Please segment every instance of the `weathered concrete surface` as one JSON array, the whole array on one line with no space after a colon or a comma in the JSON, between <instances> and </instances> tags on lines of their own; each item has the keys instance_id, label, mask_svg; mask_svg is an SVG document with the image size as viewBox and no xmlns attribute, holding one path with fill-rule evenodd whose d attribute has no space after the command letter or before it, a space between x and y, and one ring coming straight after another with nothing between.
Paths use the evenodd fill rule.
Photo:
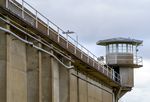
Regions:
<instances>
[{"instance_id":1,"label":"weathered concrete surface","mask_svg":"<svg viewBox=\"0 0 150 102\"><path fill-rule=\"evenodd\" d=\"M68 102L78 102L78 84L77 86L78 82L78 78L75 76L71 74L72 73L76 75L78 73L72 69L70 70L70 84L69 82L70 87L69 92L70 92L69 96L70 94L70 101Z\"/></svg>"},{"instance_id":2,"label":"weathered concrete surface","mask_svg":"<svg viewBox=\"0 0 150 102\"><path fill-rule=\"evenodd\" d=\"M41 57L41 75L42 73L41 78L41 89L42 87L41 93L42 97L40 98L42 98L42 102L52 102L52 71L51 60L52 56L51 58L48 54L44 53L40 53L42 54ZM47 50L51 51L48 49L47 49Z\"/></svg>"},{"instance_id":3,"label":"weathered concrete surface","mask_svg":"<svg viewBox=\"0 0 150 102\"><path fill-rule=\"evenodd\" d=\"M76 71L72 70L69 72L77 75L77 76L70 74L70 89L71 87L70 92L70 102L79 102L77 101L82 102L113 102L114 96L113 98L113 93L112 88L109 87L104 85L103 82L98 82L91 78L86 76L85 75L81 73L77 73Z\"/></svg>"},{"instance_id":4,"label":"weathered concrete surface","mask_svg":"<svg viewBox=\"0 0 150 102\"><path fill-rule=\"evenodd\" d=\"M133 87L134 85L134 69L132 68L120 68L120 73L122 77L122 85L128 87Z\"/></svg>"},{"instance_id":5,"label":"weathered concrete surface","mask_svg":"<svg viewBox=\"0 0 150 102\"><path fill-rule=\"evenodd\" d=\"M0 54L0 89L3 91L0 91L0 102L113 102L112 91L110 87L103 85L103 82L98 82L94 79L86 75L86 73L78 72L73 69L68 69L61 65L59 62L49 55L36 49L29 45L24 43L23 42L8 34L2 34L5 32L0 32L1 33L0 38L0 49L1 47ZM51 50L41 45L32 39L26 38L30 41L34 42L34 44L43 48L48 51L52 51ZM65 65L66 64L70 63L69 62L64 60Z\"/></svg>"},{"instance_id":6,"label":"weathered concrete surface","mask_svg":"<svg viewBox=\"0 0 150 102\"><path fill-rule=\"evenodd\" d=\"M61 65L60 64L59 75L59 80L60 94L60 102L69 102L69 70L63 66Z\"/></svg>"},{"instance_id":7,"label":"weathered concrete surface","mask_svg":"<svg viewBox=\"0 0 150 102\"><path fill-rule=\"evenodd\" d=\"M7 45L6 47L7 43L7 37L4 32L0 31L0 102L6 102L6 73L7 59L7 55L6 57L7 53ZM0 26L3 26L4 24L0 22Z\"/></svg>"},{"instance_id":8,"label":"weathered concrete surface","mask_svg":"<svg viewBox=\"0 0 150 102\"><path fill-rule=\"evenodd\" d=\"M51 59L52 66L51 64L52 70L52 102L60 102L60 97L59 88L60 90L59 83L59 64L55 59Z\"/></svg>"},{"instance_id":9,"label":"weathered concrete surface","mask_svg":"<svg viewBox=\"0 0 150 102\"><path fill-rule=\"evenodd\" d=\"M27 61L27 90L28 102L39 102L39 54L37 50L31 46L27 45L26 45Z\"/></svg>"},{"instance_id":10,"label":"weathered concrete surface","mask_svg":"<svg viewBox=\"0 0 150 102\"><path fill-rule=\"evenodd\" d=\"M9 67L7 69L7 76L6 74L7 78L7 102L27 102L27 80L26 76L27 78L26 69L26 47L24 43L20 41L13 37L10 37L12 38L7 40L10 40L10 44L6 46L9 47L10 47L9 50L10 53L6 55L9 55L8 59L9 61Z\"/></svg>"},{"instance_id":11,"label":"weathered concrete surface","mask_svg":"<svg viewBox=\"0 0 150 102\"><path fill-rule=\"evenodd\" d=\"M88 100L88 95L87 97L88 91L88 89L87 84L88 86L87 82L81 79L79 79L78 87L79 85L78 89L79 87L79 102L87 102ZM83 78L86 79L86 76L82 74L79 73L78 76Z\"/></svg>"}]
</instances>

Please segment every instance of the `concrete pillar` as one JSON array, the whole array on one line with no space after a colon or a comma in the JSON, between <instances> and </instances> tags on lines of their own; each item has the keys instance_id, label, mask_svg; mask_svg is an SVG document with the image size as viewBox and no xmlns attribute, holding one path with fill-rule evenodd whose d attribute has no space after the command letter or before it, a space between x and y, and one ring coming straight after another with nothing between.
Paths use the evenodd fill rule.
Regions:
<instances>
[{"instance_id":1,"label":"concrete pillar","mask_svg":"<svg viewBox=\"0 0 150 102\"><path fill-rule=\"evenodd\" d=\"M41 76L40 80L41 78L41 99L42 97L41 101L44 102L52 102L52 71L51 67L52 69L51 63L51 59L50 55L49 55L45 53L40 53L42 54L41 57L41 73L40 78ZM51 51L49 49L42 47L48 51Z\"/></svg>"},{"instance_id":2,"label":"concrete pillar","mask_svg":"<svg viewBox=\"0 0 150 102\"><path fill-rule=\"evenodd\" d=\"M59 76L60 82L59 80L60 85L59 83L60 91L60 98L61 102L70 102L69 99L69 70L63 66L61 64L60 67L59 72Z\"/></svg>"},{"instance_id":3,"label":"concrete pillar","mask_svg":"<svg viewBox=\"0 0 150 102\"><path fill-rule=\"evenodd\" d=\"M70 97L70 101L68 102L78 102L78 92L79 94L78 90L79 92L78 87L78 78L76 76L72 75L72 73L76 75L77 75L77 71L76 71L73 69L71 69L70 72L70 84L68 85L70 85L69 89L70 95L69 93Z\"/></svg>"},{"instance_id":4,"label":"concrete pillar","mask_svg":"<svg viewBox=\"0 0 150 102\"><path fill-rule=\"evenodd\" d=\"M58 61L57 61L53 58L51 58L51 62L52 74L52 102L60 102L60 98L59 87L59 65Z\"/></svg>"},{"instance_id":5,"label":"concrete pillar","mask_svg":"<svg viewBox=\"0 0 150 102\"><path fill-rule=\"evenodd\" d=\"M134 69L132 68L120 68L120 73L122 80L122 85L128 87L133 87L134 85Z\"/></svg>"},{"instance_id":6,"label":"concrete pillar","mask_svg":"<svg viewBox=\"0 0 150 102\"><path fill-rule=\"evenodd\" d=\"M8 37L5 33L5 32L0 31L0 102L6 102L6 70L7 68L6 69L7 65L7 37ZM0 22L0 26L6 28L6 25L4 23Z\"/></svg>"},{"instance_id":7,"label":"concrete pillar","mask_svg":"<svg viewBox=\"0 0 150 102\"><path fill-rule=\"evenodd\" d=\"M39 54L38 50L29 45L28 44L26 48L28 49L26 50L27 56L27 88L28 102L39 102Z\"/></svg>"},{"instance_id":8,"label":"concrete pillar","mask_svg":"<svg viewBox=\"0 0 150 102\"><path fill-rule=\"evenodd\" d=\"M7 88L7 101L1 101L4 102L27 102L27 82L26 65L26 44L19 40L14 37L12 37L9 35L11 37L10 39L6 39L10 41L10 44L7 44L7 45L9 52L10 53L7 53L8 58L7 60L8 62L7 67L8 65L7 70L7 86L6 84Z\"/></svg>"},{"instance_id":9,"label":"concrete pillar","mask_svg":"<svg viewBox=\"0 0 150 102\"><path fill-rule=\"evenodd\" d=\"M87 92L88 89L87 84L88 86L87 82L81 79L79 79L79 102L87 102L88 100L88 93L87 95L88 90ZM78 76L84 79L86 79L86 76L80 73L79 72Z\"/></svg>"},{"instance_id":10,"label":"concrete pillar","mask_svg":"<svg viewBox=\"0 0 150 102\"><path fill-rule=\"evenodd\" d=\"M94 102L94 99L95 95L94 97L95 93L94 86L92 84L88 83L88 102ZM88 81L93 82L93 80L92 79L88 79Z\"/></svg>"}]
</instances>

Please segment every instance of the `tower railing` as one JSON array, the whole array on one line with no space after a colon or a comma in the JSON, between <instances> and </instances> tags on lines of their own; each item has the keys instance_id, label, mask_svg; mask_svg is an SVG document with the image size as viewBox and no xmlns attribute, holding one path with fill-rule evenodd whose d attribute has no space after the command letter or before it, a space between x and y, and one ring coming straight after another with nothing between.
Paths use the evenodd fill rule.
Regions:
<instances>
[{"instance_id":1,"label":"tower railing","mask_svg":"<svg viewBox=\"0 0 150 102\"><path fill-rule=\"evenodd\" d=\"M143 58L139 56L134 56L134 62L132 62L136 65L143 66Z\"/></svg>"},{"instance_id":2,"label":"tower railing","mask_svg":"<svg viewBox=\"0 0 150 102\"><path fill-rule=\"evenodd\" d=\"M107 65L102 61L97 61L98 57L96 56L90 51L73 38L67 34L65 36L64 33L65 31L63 30L58 26L42 14L33 7L30 4L23 0L6 0L6 8L8 9L22 18L27 22L36 28L40 30L45 34L54 40L58 43L62 45L64 48L68 49L71 53L75 55L79 58L83 60L83 61L87 63L94 68L115 81L120 83L120 76L118 73L114 72L114 70ZM55 35L54 36L51 32L55 33Z\"/></svg>"},{"instance_id":3,"label":"tower railing","mask_svg":"<svg viewBox=\"0 0 150 102\"><path fill-rule=\"evenodd\" d=\"M114 64L116 63L117 65L118 61L121 61L121 62L124 61L123 63L126 63L127 64L127 62L124 62L127 61L131 63L128 63L128 64L132 64L137 66L143 66L143 58L141 56L137 56L137 54L135 55L134 54L131 56L131 54L129 55L129 54L121 54L121 55L116 54L115 57L112 58L111 59L109 58L109 59L107 59L107 57L104 57L104 60L106 64L106 62L109 62L112 61ZM106 61L106 60L108 60ZM114 63L114 62L116 62ZM107 55L106 55L107 56ZM131 58L132 57L132 58Z\"/></svg>"}]
</instances>

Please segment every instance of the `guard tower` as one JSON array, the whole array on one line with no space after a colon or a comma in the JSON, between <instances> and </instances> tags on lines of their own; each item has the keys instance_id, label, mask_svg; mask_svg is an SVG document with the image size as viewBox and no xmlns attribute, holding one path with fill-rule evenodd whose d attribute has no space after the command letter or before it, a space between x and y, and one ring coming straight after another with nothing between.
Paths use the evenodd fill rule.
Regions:
<instances>
[{"instance_id":1,"label":"guard tower","mask_svg":"<svg viewBox=\"0 0 150 102\"><path fill-rule=\"evenodd\" d=\"M124 38L118 37L120 38L115 38L103 40L98 41L97 44L97 45L106 46L106 64L113 68L115 71L119 73L122 78L121 83L124 89L124 93L131 90L134 85L134 68L139 68L143 66L142 62L142 58L137 56L138 50L138 46L139 46L144 42L140 40L137 40L129 38Z\"/></svg>"}]
</instances>

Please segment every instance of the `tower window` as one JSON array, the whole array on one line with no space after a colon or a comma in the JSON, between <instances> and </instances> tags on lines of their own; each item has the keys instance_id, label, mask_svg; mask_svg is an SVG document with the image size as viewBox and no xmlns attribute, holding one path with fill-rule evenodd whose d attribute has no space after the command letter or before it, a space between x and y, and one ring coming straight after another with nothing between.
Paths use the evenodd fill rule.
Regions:
<instances>
[{"instance_id":1,"label":"tower window","mask_svg":"<svg viewBox=\"0 0 150 102\"><path fill-rule=\"evenodd\" d=\"M126 43L122 44L109 44L107 47L107 52L110 53L133 53L133 45L129 44L124 44Z\"/></svg>"}]
</instances>

